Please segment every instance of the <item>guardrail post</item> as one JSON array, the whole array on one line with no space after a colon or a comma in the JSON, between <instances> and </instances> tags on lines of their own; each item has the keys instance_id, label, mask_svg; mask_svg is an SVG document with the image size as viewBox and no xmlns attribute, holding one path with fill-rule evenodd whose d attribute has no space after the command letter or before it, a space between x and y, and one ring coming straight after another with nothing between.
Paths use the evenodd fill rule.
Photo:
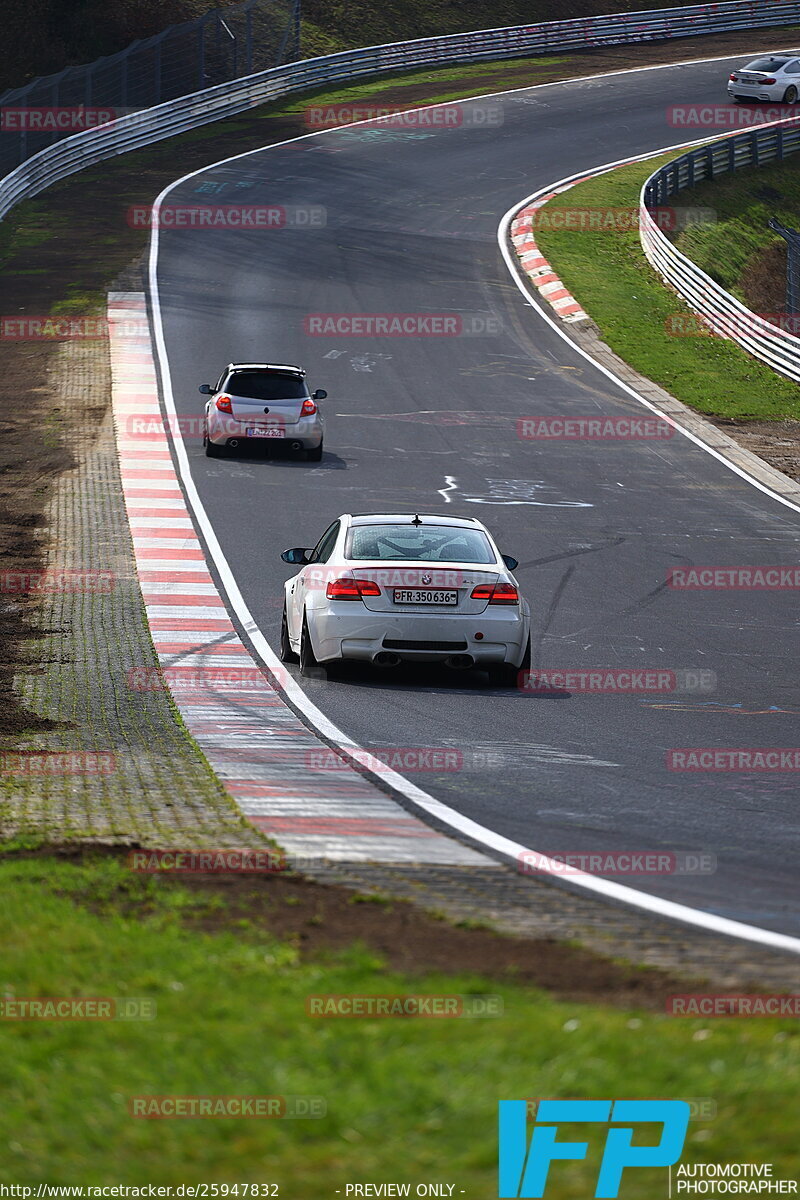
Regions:
<instances>
[{"instance_id":1,"label":"guardrail post","mask_svg":"<svg viewBox=\"0 0 800 1200\"><path fill-rule=\"evenodd\" d=\"M293 58L300 58L301 36L301 0L295 0L293 19L293 38L294 42L293 51Z\"/></svg>"},{"instance_id":2,"label":"guardrail post","mask_svg":"<svg viewBox=\"0 0 800 1200\"><path fill-rule=\"evenodd\" d=\"M245 59L245 74L248 75L252 73L253 61L253 27L252 12L253 6L251 3L246 10L246 36Z\"/></svg>"},{"instance_id":3,"label":"guardrail post","mask_svg":"<svg viewBox=\"0 0 800 1200\"><path fill-rule=\"evenodd\" d=\"M198 90L202 90L205 83L205 30L208 17L201 18L199 29L198 46Z\"/></svg>"},{"instance_id":4,"label":"guardrail post","mask_svg":"<svg viewBox=\"0 0 800 1200\"><path fill-rule=\"evenodd\" d=\"M757 131L753 130L750 135L751 157L751 165L757 167L759 164L759 141Z\"/></svg>"}]
</instances>

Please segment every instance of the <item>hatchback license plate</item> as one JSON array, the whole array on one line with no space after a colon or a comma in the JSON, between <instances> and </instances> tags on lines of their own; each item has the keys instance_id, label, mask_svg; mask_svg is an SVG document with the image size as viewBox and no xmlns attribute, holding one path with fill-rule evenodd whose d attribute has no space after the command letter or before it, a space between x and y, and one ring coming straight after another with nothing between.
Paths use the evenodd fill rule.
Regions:
<instances>
[{"instance_id":1,"label":"hatchback license plate","mask_svg":"<svg viewBox=\"0 0 800 1200\"><path fill-rule=\"evenodd\" d=\"M448 591L425 589L427 590L394 589L394 604L412 604L442 606L456 606L458 598L458 594L456 590Z\"/></svg>"},{"instance_id":2,"label":"hatchback license plate","mask_svg":"<svg viewBox=\"0 0 800 1200\"><path fill-rule=\"evenodd\" d=\"M250 427L246 428L246 437L252 437L275 438L283 438L284 434L283 428L278 426L273 426L269 427Z\"/></svg>"}]
</instances>

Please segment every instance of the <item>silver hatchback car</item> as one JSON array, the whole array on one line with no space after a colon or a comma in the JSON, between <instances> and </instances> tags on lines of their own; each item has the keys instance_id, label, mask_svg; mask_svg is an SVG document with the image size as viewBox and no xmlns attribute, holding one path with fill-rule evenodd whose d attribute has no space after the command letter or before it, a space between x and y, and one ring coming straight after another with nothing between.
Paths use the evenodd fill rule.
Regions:
<instances>
[{"instance_id":1,"label":"silver hatchback car","mask_svg":"<svg viewBox=\"0 0 800 1200\"><path fill-rule=\"evenodd\" d=\"M321 461L323 452L324 422L317 402L328 395L322 388L310 394L303 368L287 364L230 363L224 370L216 386L204 384L199 387L200 392L209 397L205 407L203 438L206 456L220 458L228 447L233 450L246 444L263 444L268 441L305 454L310 461Z\"/></svg>"}]
</instances>

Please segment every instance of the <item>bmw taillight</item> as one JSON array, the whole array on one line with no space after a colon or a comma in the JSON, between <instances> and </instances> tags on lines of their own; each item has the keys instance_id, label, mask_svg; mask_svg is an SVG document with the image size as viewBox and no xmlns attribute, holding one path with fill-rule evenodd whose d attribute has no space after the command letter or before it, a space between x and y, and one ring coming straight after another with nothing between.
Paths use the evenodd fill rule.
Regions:
<instances>
[{"instance_id":1,"label":"bmw taillight","mask_svg":"<svg viewBox=\"0 0 800 1200\"><path fill-rule=\"evenodd\" d=\"M766 85L773 85L777 82L776 78L766 78L761 81L761 84Z\"/></svg>"},{"instance_id":2,"label":"bmw taillight","mask_svg":"<svg viewBox=\"0 0 800 1200\"><path fill-rule=\"evenodd\" d=\"M328 599L361 601L365 596L374 597L382 595L380 588L374 581L365 579L358 579L351 577L342 577L327 583L326 594Z\"/></svg>"},{"instance_id":3,"label":"bmw taillight","mask_svg":"<svg viewBox=\"0 0 800 1200\"><path fill-rule=\"evenodd\" d=\"M738 81L738 77L735 73L731 73L729 76L729 81L737 82Z\"/></svg>"},{"instance_id":4,"label":"bmw taillight","mask_svg":"<svg viewBox=\"0 0 800 1200\"><path fill-rule=\"evenodd\" d=\"M232 415L232 405L231 398L222 394L216 401L216 408L220 411Z\"/></svg>"},{"instance_id":5,"label":"bmw taillight","mask_svg":"<svg viewBox=\"0 0 800 1200\"><path fill-rule=\"evenodd\" d=\"M471 599L486 600L489 604L508 605L516 605L520 602L517 588L513 584L499 582L495 584L488 583L476 585L471 592Z\"/></svg>"},{"instance_id":6,"label":"bmw taillight","mask_svg":"<svg viewBox=\"0 0 800 1200\"><path fill-rule=\"evenodd\" d=\"M301 416L309 416L313 415L318 411L317 406L313 399L307 398L303 400L301 408Z\"/></svg>"}]
</instances>

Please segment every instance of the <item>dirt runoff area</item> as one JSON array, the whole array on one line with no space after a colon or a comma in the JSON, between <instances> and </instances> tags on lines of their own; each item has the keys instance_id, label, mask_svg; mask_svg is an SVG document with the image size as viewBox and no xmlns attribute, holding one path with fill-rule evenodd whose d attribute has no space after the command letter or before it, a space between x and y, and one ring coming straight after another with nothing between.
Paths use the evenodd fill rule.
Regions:
<instances>
[{"instance_id":1,"label":"dirt runoff area","mask_svg":"<svg viewBox=\"0 0 800 1200\"><path fill-rule=\"evenodd\" d=\"M30 661L38 631L30 624L37 601L37 578L49 540L44 515L56 479L75 463L72 446L86 443L106 413L102 407L80 412L81 429L75 429L76 415L54 403L51 381L59 336L32 334L18 319L55 315L85 320L102 315L105 290L146 248L147 232L127 226L124 215L128 205L149 203L172 179L225 157L305 133L301 104L316 98L310 93L299 105L294 97L290 108L275 104L112 160L77 175L13 210L0 225L0 283L4 299L0 348L0 394L2 401L0 448L0 554L7 574L0 585L0 735L15 735L51 726L23 707L12 686L15 672ZM424 83L376 85L368 103L410 106L456 94L478 94L659 63L750 52L800 40L800 29L783 28L583 51L544 65L531 58L487 65L485 73L469 73L461 84L449 71L444 79ZM762 423L751 447L782 470L800 472L797 429L774 431ZM744 441L750 432L741 426L729 431ZM358 100L364 101L364 80L359 81Z\"/></svg>"},{"instance_id":2,"label":"dirt runoff area","mask_svg":"<svg viewBox=\"0 0 800 1200\"><path fill-rule=\"evenodd\" d=\"M687 977L656 968L643 969L558 940L507 935L469 920L460 926L408 902L377 891L361 892L288 873L220 873L178 874L165 870L153 874L129 875L114 888L104 879L94 896L90 890L69 896L77 903L104 917L146 918L159 904L152 891L177 888L190 892L190 903L181 906L181 920L187 928L211 934L231 931L244 940L265 935L293 944L304 961L318 960L359 943L376 953L388 969L412 976L428 973L469 974L540 988L564 1000L609 1004L616 1007L664 1011L669 996L687 991ZM81 866L109 856L116 858L134 852L116 847L48 847L14 856L46 862L51 856Z\"/></svg>"}]
</instances>

